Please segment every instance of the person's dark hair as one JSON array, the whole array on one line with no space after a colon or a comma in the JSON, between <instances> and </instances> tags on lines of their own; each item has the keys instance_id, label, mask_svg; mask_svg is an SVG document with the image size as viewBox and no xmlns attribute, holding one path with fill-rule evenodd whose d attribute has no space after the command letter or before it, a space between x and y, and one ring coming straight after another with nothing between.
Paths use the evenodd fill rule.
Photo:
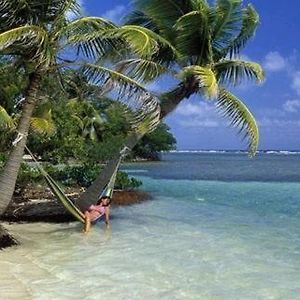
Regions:
<instances>
[{"instance_id":1,"label":"person's dark hair","mask_svg":"<svg viewBox=\"0 0 300 300\"><path fill-rule=\"evenodd\" d=\"M102 196L98 199L97 204L97 205L101 204L102 200L107 199L109 200L108 206L111 202L111 197L107 196Z\"/></svg>"}]
</instances>

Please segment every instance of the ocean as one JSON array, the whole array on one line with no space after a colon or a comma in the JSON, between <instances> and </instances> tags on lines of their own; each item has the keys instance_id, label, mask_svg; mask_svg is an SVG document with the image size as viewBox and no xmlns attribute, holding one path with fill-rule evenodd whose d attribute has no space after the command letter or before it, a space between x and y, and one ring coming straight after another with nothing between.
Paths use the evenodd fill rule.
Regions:
<instances>
[{"instance_id":1,"label":"ocean","mask_svg":"<svg viewBox=\"0 0 300 300\"><path fill-rule=\"evenodd\" d=\"M80 223L59 224L6 224L7 228L23 243L21 247L7 249L0 253L0 299L102 299L106 297L112 300L127 299L211 299L215 300L224 299L263 299L300 299L300 152L264 152L251 159L243 152L185 152L163 153L161 162L127 164L122 166L123 170L143 181L142 189L151 193L154 199L142 203L126 207L112 208L111 229L107 230L102 222L97 224L88 235L82 234Z\"/></svg>"}]
</instances>

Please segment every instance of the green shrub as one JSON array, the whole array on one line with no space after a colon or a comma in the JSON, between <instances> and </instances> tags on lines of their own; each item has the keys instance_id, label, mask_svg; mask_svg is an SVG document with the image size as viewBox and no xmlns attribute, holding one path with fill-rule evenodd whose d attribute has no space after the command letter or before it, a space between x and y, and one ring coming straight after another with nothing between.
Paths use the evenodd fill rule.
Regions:
<instances>
[{"instance_id":1,"label":"green shrub","mask_svg":"<svg viewBox=\"0 0 300 300\"><path fill-rule=\"evenodd\" d=\"M24 186L28 184L39 183L43 180L43 178L39 170L35 167L25 163L22 163L18 174L17 184L20 185Z\"/></svg>"},{"instance_id":2,"label":"green shrub","mask_svg":"<svg viewBox=\"0 0 300 300\"><path fill-rule=\"evenodd\" d=\"M101 167L98 165L81 165L60 167L54 166L50 164L44 164L43 167L53 179L65 186L78 186L87 187L94 181L101 171ZM34 166L24 163L21 166L18 176L18 180L17 182L19 186L24 186L28 184L35 184L43 182L43 177L38 169ZM133 189L137 188L142 185L142 182L132 177L130 177L124 172L118 171L115 187L117 189Z\"/></svg>"},{"instance_id":3,"label":"green shrub","mask_svg":"<svg viewBox=\"0 0 300 300\"><path fill-rule=\"evenodd\" d=\"M101 170L101 168L97 165L91 166L93 165L80 165L76 166L68 166L62 169L57 171L53 174L52 174L55 179L61 181L64 185L68 186L72 186L76 185L80 186L87 187L94 181Z\"/></svg>"},{"instance_id":4,"label":"green shrub","mask_svg":"<svg viewBox=\"0 0 300 300\"><path fill-rule=\"evenodd\" d=\"M134 189L139 187L143 184L142 183L141 181L136 179L133 177L129 177L127 173L120 171L117 174L117 176L115 185L115 189L123 189L121 190L128 189Z\"/></svg>"}]
</instances>

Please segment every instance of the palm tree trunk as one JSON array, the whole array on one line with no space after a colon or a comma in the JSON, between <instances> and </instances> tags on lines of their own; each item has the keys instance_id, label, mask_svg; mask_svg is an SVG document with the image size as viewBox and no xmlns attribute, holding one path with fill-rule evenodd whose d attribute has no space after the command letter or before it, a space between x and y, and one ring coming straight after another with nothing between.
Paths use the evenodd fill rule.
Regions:
<instances>
[{"instance_id":1,"label":"palm tree trunk","mask_svg":"<svg viewBox=\"0 0 300 300\"><path fill-rule=\"evenodd\" d=\"M107 164L99 175L94 181L90 187L84 192L86 193L81 194L80 198L75 201L76 206L77 206L82 210L80 211L85 211L90 205L95 203L98 199L99 195L104 189L108 183L116 168L118 164L122 154L119 152L123 149L120 149L112 158ZM128 137L123 147L125 146L131 149L135 146L137 142L141 139L142 135L138 135L135 133L131 133Z\"/></svg>"},{"instance_id":2,"label":"palm tree trunk","mask_svg":"<svg viewBox=\"0 0 300 300\"><path fill-rule=\"evenodd\" d=\"M89 188L81 196L76 202L76 205L83 211L96 201L99 194L104 188L108 182L113 173L121 155L118 151L105 167L104 169ZM169 92L161 95L160 99L161 101L161 112L160 119L162 120L178 106L178 104L186 98L189 98L192 94L196 92L197 88L194 82L183 82L179 84L176 88ZM126 146L130 149L133 149L134 147L143 136L144 135L138 135L135 133L131 133L127 138L124 144Z\"/></svg>"},{"instance_id":3,"label":"palm tree trunk","mask_svg":"<svg viewBox=\"0 0 300 300\"><path fill-rule=\"evenodd\" d=\"M30 119L32 115L35 105L37 101L37 94L41 79L41 75L36 72L31 74L29 78L29 84L25 93L25 101L22 113L17 130L23 137L11 151L7 162L0 176L0 216L5 211L12 198L15 187L16 182L25 147L28 133L30 125Z\"/></svg>"},{"instance_id":4,"label":"palm tree trunk","mask_svg":"<svg viewBox=\"0 0 300 300\"><path fill-rule=\"evenodd\" d=\"M161 112L160 117L161 121L163 119L169 114L176 109L177 106L185 99L187 99L198 90L198 86L195 82L191 80L192 81L182 82L174 89L169 92L165 93L160 96L161 104Z\"/></svg>"}]
</instances>

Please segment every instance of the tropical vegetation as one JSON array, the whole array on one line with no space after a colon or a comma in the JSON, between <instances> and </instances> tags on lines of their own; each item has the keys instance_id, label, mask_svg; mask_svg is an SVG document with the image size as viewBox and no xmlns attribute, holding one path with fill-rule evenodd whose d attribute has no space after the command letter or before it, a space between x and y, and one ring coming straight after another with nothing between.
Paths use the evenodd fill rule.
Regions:
<instances>
[{"instance_id":1,"label":"tropical vegetation","mask_svg":"<svg viewBox=\"0 0 300 300\"><path fill-rule=\"evenodd\" d=\"M116 28L112 23L102 18L86 17L79 17L79 7L76 0L57 0L49 2L39 1L6 1L0 2L0 55L10 61L12 66L18 69L25 78L25 87L22 93L22 112L19 116L15 132L18 133L15 145L10 154L0 178L1 197L0 202L0 213L4 210L12 197L27 138L34 109L39 102L46 101L49 96L42 89L43 81L48 80L55 82L56 89L64 90L65 83L61 72L70 68L71 63L75 69L84 69L88 76L101 88L103 93L115 87L117 91L113 91L122 101L134 103L138 120L142 119L141 102L144 98L149 102L150 96L141 85L126 76L99 64L95 67L87 62L81 62L84 55L90 60L97 55L101 55L106 48L116 46L111 42L103 37L105 30ZM8 126L12 124L2 106L1 112ZM158 108L154 100L152 107L155 112ZM149 123L148 127L155 124L155 120ZM137 96L139 100L139 109L137 106ZM36 125L42 121L35 120ZM133 43L131 51L135 51ZM149 111L149 103L146 110Z\"/></svg>"},{"instance_id":2,"label":"tropical vegetation","mask_svg":"<svg viewBox=\"0 0 300 300\"><path fill-rule=\"evenodd\" d=\"M253 115L246 105L228 89L246 80L261 82L264 78L263 70L259 64L241 59L241 53L247 43L254 35L260 19L252 5L244 6L242 0L218 0L213 4L204 0L180 0L174 1L134 0L135 10L128 15L123 26L117 26L110 21L95 17L80 17L78 3L74 0L57 0L49 2L31 1L6 1L0 3L0 21L0 55L3 63L16 74L14 87L0 91L6 98L13 97L16 102L12 105L5 102L0 111L2 125L11 128L18 124L7 136L7 140L14 140L18 132L18 144L11 150L0 180L0 187L3 192L0 201L0 214L11 199L30 126L40 133L50 133L48 137L32 135L29 140L31 147L49 159L59 161L73 157L79 157L88 152L95 162L117 156L122 143L131 148L143 139L137 147L137 153L147 152L149 157L160 149L152 144L166 144L169 150L175 143L164 124L159 127L157 135L143 136L176 108L184 100L195 94L214 103L218 111L230 120L231 124L248 140L249 155L254 155L257 149L259 138L258 126ZM159 80L163 76L172 76L177 82L173 88L158 95L160 102L160 110L154 96L148 93L142 85ZM105 158L98 155L100 149L112 149ZM10 116L15 105L21 109L14 117ZM56 126L57 135L50 137ZM111 98L118 100L119 104L113 103ZM50 150L44 151L47 144ZM50 106L51 100L56 105ZM53 122L54 116L58 123Z\"/></svg>"},{"instance_id":3,"label":"tropical vegetation","mask_svg":"<svg viewBox=\"0 0 300 300\"><path fill-rule=\"evenodd\" d=\"M208 99L215 105L217 110L230 121L230 125L237 128L242 137L247 140L249 156L255 155L259 140L259 131L255 118L247 106L239 98L229 91L227 87L236 86L246 80L253 80L258 83L262 82L264 78L264 73L261 66L254 62L241 60L241 53L247 43L254 35L259 22L259 16L252 5L244 6L242 0L218 0L213 4L204 0L153 1L143 0L135 0L136 10L130 13L125 24L119 28L115 28L107 31L106 36L109 40L118 41L119 48L108 47L107 52L99 56L99 61L108 59L116 64L117 70L143 83L152 82L158 80L163 76L170 75L176 78L178 83L172 88L158 95L161 106L160 120L162 120L177 107L179 103L193 95L200 95L202 99ZM132 149L143 136L135 133L128 136L125 145ZM135 45L137 50L133 56L129 45ZM94 181L94 186L100 184L101 176ZM95 196L91 186L89 197ZM117 161L116 156L113 161Z\"/></svg>"}]
</instances>

